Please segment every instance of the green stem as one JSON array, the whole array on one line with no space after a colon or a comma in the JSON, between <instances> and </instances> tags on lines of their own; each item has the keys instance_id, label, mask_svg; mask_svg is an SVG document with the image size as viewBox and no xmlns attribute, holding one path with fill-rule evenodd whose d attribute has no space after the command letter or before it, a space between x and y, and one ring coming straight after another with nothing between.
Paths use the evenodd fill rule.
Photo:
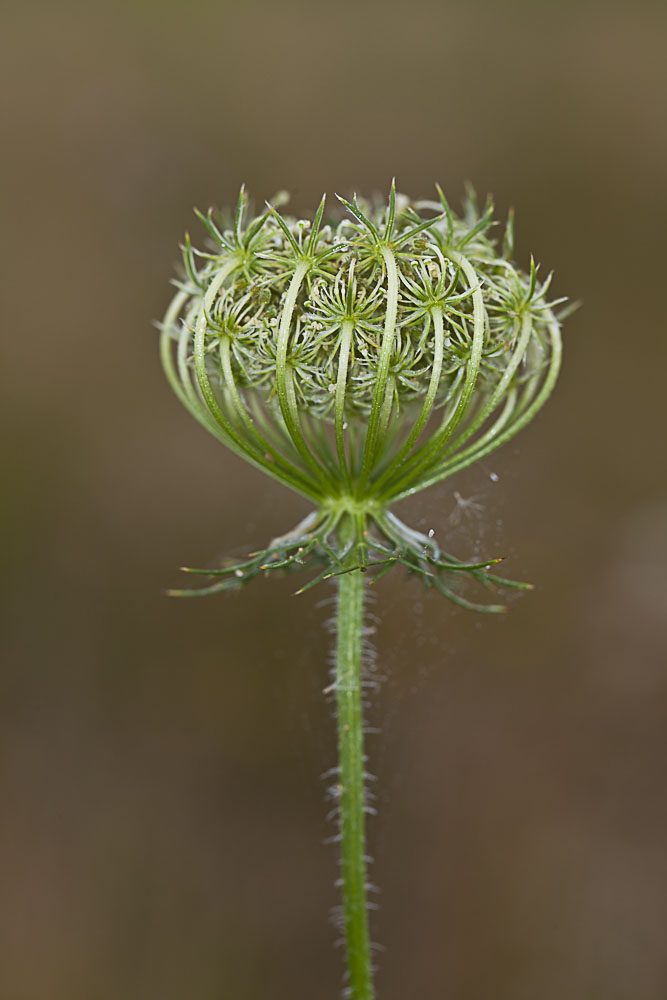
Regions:
<instances>
[{"instance_id":1,"label":"green stem","mask_svg":"<svg viewBox=\"0 0 667 1000\"><path fill-rule=\"evenodd\" d=\"M373 1000L373 990L366 892L365 809L362 688L361 683L364 577L359 569L338 576L336 667L336 685L339 768L338 782L343 913L347 961L349 997L353 1000Z\"/></svg>"}]
</instances>

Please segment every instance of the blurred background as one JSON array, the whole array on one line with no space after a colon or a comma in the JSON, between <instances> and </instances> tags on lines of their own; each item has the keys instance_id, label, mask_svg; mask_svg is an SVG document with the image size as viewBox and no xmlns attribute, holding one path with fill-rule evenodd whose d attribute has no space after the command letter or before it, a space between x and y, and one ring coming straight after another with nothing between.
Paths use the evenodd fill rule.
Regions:
<instances>
[{"instance_id":1,"label":"blurred background","mask_svg":"<svg viewBox=\"0 0 667 1000\"><path fill-rule=\"evenodd\" d=\"M331 590L293 597L294 579L257 581L248 591L200 602L169 602L162 590L180 583L177 568L256 548L296 523L305 505L222 449L181 408L161 376L154 323L165 310L183 231L204 242L191 206L228 206L244 181L257 204L289 187L296 212L312 209L322 193L386 192L394 173L400 190L427 197L438 180L457 206L467 180L494 195L499 214L516 207L518 260L555 269L554 291L585 303L566 325L564 371L553 399L530 428L487 463L424 494L402 512L423 530L433 527L457 554L507 555L506 574L536 583L503 620L476 619L392 573L375 593L376 649L385 681L372 708L371 768L380 778L379 816L369 827L374 881L383 888L372 934L382 943L377 984L381 999L650 1000L667 995L667 794L667 480L664 455L667 346L663 301L667 212L666 9L661 3L437 2L135 2L78 3L4 3L0 47L3 104L2 209L3 667L0 676L0 995L8 1000L243 1000L338 996L342 967L327 914L337 900L322 775L334 761L333 719L326 700ZM455 493L475 504L463 515Z\"/></svg>"}]
</instances>

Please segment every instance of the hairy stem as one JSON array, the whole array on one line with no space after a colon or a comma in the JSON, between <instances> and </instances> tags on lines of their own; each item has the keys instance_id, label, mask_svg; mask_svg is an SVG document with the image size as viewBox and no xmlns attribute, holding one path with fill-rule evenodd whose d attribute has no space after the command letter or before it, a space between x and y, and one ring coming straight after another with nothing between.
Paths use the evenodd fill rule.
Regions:
<instances>
[{"instance_id":1,"label":"hairy stem","mask_svg":"<svg viewBox=\"0 0 667 1000\"><path fill-rule=\"evenodd\" d=\"M338 785L341 852L341 873L344 928L347 960L349 996L353 1000L373 1000L373 992L366 891L365 806L362 687L361 679L364 588L364 576L358 568L338 577L336 664L336 685L339 767Z\"/></svg>"}]
</instances>

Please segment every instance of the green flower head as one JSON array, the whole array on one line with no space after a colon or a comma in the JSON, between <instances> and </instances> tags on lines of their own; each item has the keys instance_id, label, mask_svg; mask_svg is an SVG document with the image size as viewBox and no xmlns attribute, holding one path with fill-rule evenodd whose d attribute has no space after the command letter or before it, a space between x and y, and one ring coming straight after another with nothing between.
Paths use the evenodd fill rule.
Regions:
<instances>
[{"instance_id":1,"label":"green flower head","mask_svg":"<svg viewBox=\"0 0 667 1000\"><path fill-rule=\"evenodd\" d=\"M255 566L218 571L224 578L205 592L235 584L268 568L325 562L319 577L337 572L354 546L359 567L400 562L440 583L443 574L467 571L488 583L490 562L471 567L443 555L438 546L402 525L388 509L392 504L463 469L503 444L527 424L545 402L557 378L561 351L557 306L564 300L548 301L549 278L540 282L534 261L526 273L512 263L513 225L510 217L501 240L494 238L492 204L480 211L469 193L462 216L454 215L439 187L436 201L411 201L392 187L387 204L341 198L337 217L327 218L324 197L312 219L283 216L273 207L250 219L243 188L233 221L217 222L212 212L200 216L211 242L204 252L184 243L184 273L162 325L162 359L168 378L181 401L206 428L237 454L314 502L318 510L280 548L270 547ZM343 523L362 518L363 536Z\"/></svg>"}]
</instances>

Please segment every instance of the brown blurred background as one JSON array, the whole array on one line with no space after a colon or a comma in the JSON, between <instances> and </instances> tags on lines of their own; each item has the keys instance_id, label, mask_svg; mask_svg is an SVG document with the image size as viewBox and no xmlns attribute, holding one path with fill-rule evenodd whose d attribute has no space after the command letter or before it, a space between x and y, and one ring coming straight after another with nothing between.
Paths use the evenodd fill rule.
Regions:
<instances>
[{"instance_id":1,"label":"brown blurred background","mask_svg":"<svg viewBox=\"0 0 667 1000\"><path fill-rule=\"evenodd\" d=\"M406 513L421 528L435 527L457 553L507 554L507 573L538 584L501 622L457 612L396 573L376 590L377 652L386 679L372 711L371 767L381 779L379 815L369 831L382 904L372 927L383 944L377 988L382 999L651 1000L667 995L667 794L667 486L664 460L666 339L664 302L667 141L665 4L563 3L267 3L5 3L0 51L3 104L2 194L4 663L1 675L0 994L4 1000L237 1000L336 997L342 963L327 919L336 871L320 774L333 764L333 721L321 690L327 684L329 590L293 598L294 580L259 581L242 593L202 602L169 602L161 590L180 581L176 568L256 546L295 523L304 504L227 453L189 418L164 384L152 321L163 313L183 230L202 235L190 207L229 204L244 180L257 202L290 187L297 211L313 207L322 192L386 191L394 173L400 189L424 197L438 180L457 204L466 179L517 212L519 260L535 256L556 273L555 291L585 302L566 327L565 371L550 405L515 443L466 476L425 493ZM455 525L456 491L485 509Z\"/></svg>"}]
</instances>

